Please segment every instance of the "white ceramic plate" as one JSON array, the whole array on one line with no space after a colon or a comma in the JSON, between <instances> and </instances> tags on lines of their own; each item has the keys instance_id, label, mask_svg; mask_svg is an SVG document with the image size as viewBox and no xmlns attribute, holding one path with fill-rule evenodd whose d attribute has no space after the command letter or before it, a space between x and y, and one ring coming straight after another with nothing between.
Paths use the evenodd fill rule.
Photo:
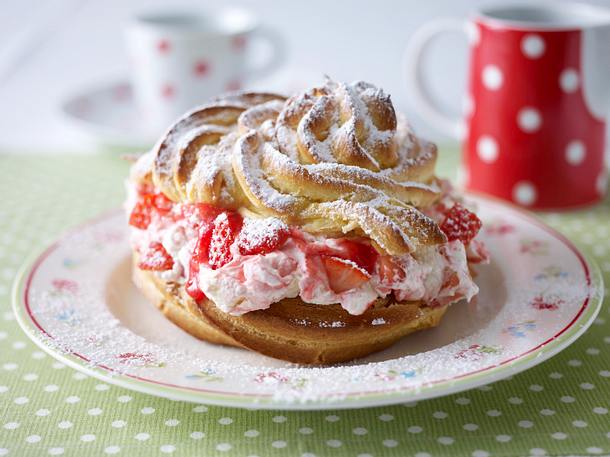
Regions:
<instances>
[{"instance_id":1,"label":"white ceramic plate","mask_svg":"<svg viewBox=\"0 0 610 457\"><path fill-rule=\"evenodd\" d=\"M480 295L470 303L453 304L439 327L409 336L389 349L348 364L324 368L299 367L244 350L211 345L193 338L166 320L133 286L130 279L130 255L125 217L119 210L83 225L51 246L24 270L14 287L14 310L23 329L40 346L62 362L109 383L159 396L203 403L256 408L291 409L351 408L405 402L445 395L495 381L539 364L568 346L585 331L601 308L603 285L598 269L561 235L520 210L474 196L484 225L482 236L492 255L492 264L477 267Z\"/></svg>"}]
</instances>

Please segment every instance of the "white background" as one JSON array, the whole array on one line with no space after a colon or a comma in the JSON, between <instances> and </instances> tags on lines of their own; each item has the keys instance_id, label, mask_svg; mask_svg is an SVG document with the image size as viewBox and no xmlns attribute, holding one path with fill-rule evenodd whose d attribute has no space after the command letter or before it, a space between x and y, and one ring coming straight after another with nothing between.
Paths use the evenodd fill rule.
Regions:
<instances>
[{"instance_id":1,"label":"white background","mask_svg":"<svg viewBox=\"0 0 610 457\"><path fill-rule=\"evenodd\" d=\"M437 141L448 140L431 126L425 125L417 115L406 94L401 62L404 47L415 30L429 20L439 17L466 17L479 6L500 3L500 1L416 0L399 1L395 0L300 0L238 0L230 2L203 0L196 1L124 0L0 0L0 151L69 152L91 152L96 146L61 115L59 104L67 97L112 80L127 78L127 66L122 31L125 22L133 13L149 9L188 7L210 10L226 5L242 6L255 12L265 24L274 28L285 38L289 56L282 71L265 81L258 81L255 86L272 88L295 83L315 83L325 73L336 79L348 81L363 79L382 87L391 94L397 108L405 112L419 132ZM466 44L464 36L455 35L439 40L426 64L430 71L429 84L435 94L457 113L466 75ZM593 0L589 2L610 6L610 0Z\"/></svg>"}]
</instances>

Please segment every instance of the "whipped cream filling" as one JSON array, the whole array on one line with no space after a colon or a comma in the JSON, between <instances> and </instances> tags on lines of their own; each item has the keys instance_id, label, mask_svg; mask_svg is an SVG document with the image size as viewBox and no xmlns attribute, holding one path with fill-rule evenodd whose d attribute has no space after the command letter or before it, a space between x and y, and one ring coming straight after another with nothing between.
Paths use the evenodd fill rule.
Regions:
<instances>
[{"instance_id":1,"label":"whipped cream filling","mask_svg":"<svg viewBox=\"0 0 610 457\"><path fill-rule=\"evenodd\" d=\"M233 315L241 315L251 311L265 309L280 300L299 296L304 302L325 305L338 303L351 314L358 315L364 313L376 299L385 297L392 292L398 301L411 301L422 300L430 306L441 306L464 298L469 300L478 293L478 288L472 279L468 267L468 253L463 243L457 240L443 245L419 248L415 254L392 258L405 273L392 278L381 277L379 273L379 261L369 280L358 287L339 293L331 288L322 257L291 236L281 248L263 255L241 255L235 243L231 249L234 258L222 267L215 270L201 264L198 276L198 284L207 297L223 311ZM174 260L173 269L157 273L163 280L183 283L189 272L189 261L198 235L184 219L173 220L164 218L153 221L147 230L132 229L131 240L133 247L141 252L154 241L159 241ZM336 241L301 233L308 244L333 246ZM486 256L483 245L470 243L469 249L482 258Z\"/></svg>"}]
</instances>

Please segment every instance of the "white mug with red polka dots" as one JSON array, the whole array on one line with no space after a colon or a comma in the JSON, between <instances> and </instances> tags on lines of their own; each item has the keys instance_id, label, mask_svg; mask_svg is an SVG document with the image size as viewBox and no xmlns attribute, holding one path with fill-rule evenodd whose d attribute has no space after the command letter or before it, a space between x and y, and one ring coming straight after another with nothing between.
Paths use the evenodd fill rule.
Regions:
<instances>
[{"instance_id":1,"label":"white mug with red polka dots","mask_svg":"<svg viewBox=\"0 0 610 457\"><path fill-rule=\"evenodd\" d=\"M540 209L570 208L591 204L603 198L607 185L607 172L604 159L606 127L610 105L610 10L600 7L576 3L555 2L513 6L495 6L481 10L465 22L451 19L444 19L426 25L415 34L406 54L406 69L411 97L420 113L429 122L463 141L462 184L465 188L494 195L524 206ZM421 60L429 45L439 34L447 31L458 31L467 33L470 45L469 81L463 118L454 118L438 106L428 95Z\"/></svg>"},{"instance_id":2,"label":"white mug with red polka dots","mask_svg":"<svg viewBox=\"0 0 610 457\"><path fill-rule=\"evenodd\" d=\"M253 15L242 9L231 8L215 13L206 14L201 12L161 12L140 14L133 18L126 27L126 40L131 67L131 80L136 102L143 122L152 129L163 128L186 111L221 93L240 89L244 82L264 76L278 67L284 58L282 42L272 30L261 26ZM253 41L265 41L271 50L268 59L256 67L250 64L247 45Z\"/></svg>"}]
</instances>

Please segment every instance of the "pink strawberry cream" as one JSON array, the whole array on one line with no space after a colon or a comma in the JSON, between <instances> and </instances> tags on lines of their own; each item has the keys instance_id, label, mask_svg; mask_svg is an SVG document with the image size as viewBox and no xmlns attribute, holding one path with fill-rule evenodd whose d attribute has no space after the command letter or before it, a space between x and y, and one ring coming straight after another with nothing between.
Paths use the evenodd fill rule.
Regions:
<instances>
[{"instance_id":1,"label":"pink strawberry cream","mask_svg":"<svg viewBox=\"0 0 610 457\"><path fill-rule=\"evenodd\" d=\"M285 298L299 297L307 303L326 305L338 303L352 315L363 314L377 299L393 294L397 301L421 300L432 306L440 306L462 299L470 300L479 291L469 272L468 262L485 262L489 256L481 242L472 239L480 226L480 221L471 213L460 206L452 212L448 211L442 226L449 225L448 244L422 248L415 253L399 257L379 254L367 240L354 238L331 239L312 235L287 225L277 218L258 218L251 214L227 211L204 204L174 205L162 195L149 188L143 188L132 201L130 210L131 240L133 247L139 254L140 268L153 271L164 280L184 284L188 293L200 303L209 298L224 312L235 315L268 308L272 304Z\"/></svg>"}]
</instances>

